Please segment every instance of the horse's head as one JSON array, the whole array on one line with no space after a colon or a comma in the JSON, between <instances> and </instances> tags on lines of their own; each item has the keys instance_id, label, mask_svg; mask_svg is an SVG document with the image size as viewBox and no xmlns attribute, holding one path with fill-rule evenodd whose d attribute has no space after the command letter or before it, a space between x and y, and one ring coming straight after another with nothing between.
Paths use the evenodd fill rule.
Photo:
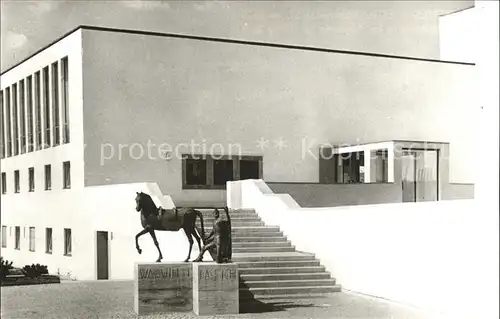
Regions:
<instances>
[{"instance_id":1,"label":"horse's head","mask_svg":"<svg viewBox=\"0 0 500 319\"><path fill-rule=\"evenodd\" d=\"M141 211L142 207L142 197L143 193L141 192L137 192L137 195L135 199L136 203L136 211Z\"/></svg>"},{"instance_id":2,"label":"horse's head","mask_svg":"<svg viewBox=\"0 0 500 319\"><path fill-rule=\"evenodd\" d=\"M136 203L136 209L139 213L140 210L145 216L149 216L151 214L156 214L158 209L152 198L148 194L141 192L137 192L137 195L135 199Z\"/></svg>"}]
</instances>

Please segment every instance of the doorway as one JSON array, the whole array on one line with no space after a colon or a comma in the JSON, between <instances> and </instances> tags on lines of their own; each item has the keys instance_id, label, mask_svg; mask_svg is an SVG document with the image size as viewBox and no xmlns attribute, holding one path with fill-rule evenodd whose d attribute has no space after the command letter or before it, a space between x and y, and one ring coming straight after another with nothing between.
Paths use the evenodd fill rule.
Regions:
<instances>
[{"instance_id":1,"label":"doorway","mask_svg":"<svg viewBox=\"0 0 500 319\"><path fill-rule=\"evenodd\" d=\"M438 160L439 158L437 150L404 150L401 157L402 163L402 194L403 202L412 202L435 201L439 199L438 169L439 167Z\"/></svg>"},{"instance_id":2,"label":"doorway","mask_svg":"<svg viewBox=\"0 0 500 319\"><path fill-rule=\"evenodd\" d=\"M416 202L416 152L412 151L404 150L401 157L402 177L402 196L403 202Z\"/></svg>"},{"instance_id":3,"label":"doorway","mask_svg":"<svg viewBox=\"0 0 500 319\"><path fill-rule=\"evenodd\" d=\"M104 280L109 279L109 258L108 247L109 249L108 240L108 231L97 231L97 280Z\"/></svg>"}]
</instances>

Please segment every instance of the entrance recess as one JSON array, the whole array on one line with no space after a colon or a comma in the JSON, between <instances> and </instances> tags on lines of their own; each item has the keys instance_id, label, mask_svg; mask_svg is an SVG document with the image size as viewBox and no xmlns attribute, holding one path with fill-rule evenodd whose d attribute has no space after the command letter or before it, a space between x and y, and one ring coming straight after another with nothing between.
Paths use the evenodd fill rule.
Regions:
<instances>
[{"instance_id":1,"label":"entrance recess","mask_svg":"<svg viewBox=\"0 0 500 319\"><path fill-rule=\"evenodd\" d=\"M402 164L402 194L403 202L411 202L434 201L438 200L438 150L404 150L401 158Z\"/></svg>"},{"instance_id":2,"label":"entrance recess","mask_svg":"<svg viewBox=\"0 0 500 319\"><path fill-rule=\"evenodd\" d=\"M109 268L108 261L109 263L108 244L108 232L104 231L97 231L97 279L100 280L105 279L109 279Z\"/></svg>"}]
</instances>

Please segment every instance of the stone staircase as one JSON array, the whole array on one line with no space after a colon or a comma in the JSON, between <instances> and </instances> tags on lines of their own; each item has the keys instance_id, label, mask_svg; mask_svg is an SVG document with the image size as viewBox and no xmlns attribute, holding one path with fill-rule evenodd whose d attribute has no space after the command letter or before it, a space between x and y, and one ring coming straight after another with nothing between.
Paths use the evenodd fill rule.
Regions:
<instances>
[{"instance_id":1,"label":"stone staircase","mask_svg":"<svg viewBox=\"0 0 500 319\"><path fill-rule=\"evenodd\" d=\"M296 251L292 244L276 226L266 226L254 210L237 210L231 212L233 261L239 265L240 283L240 302L253 301L280 300L296 298L307 298L322 297L329 293L341 291L340 287L315 257L314 254ZM205 229L207 233L211 231L213 223L212 209L198 209L203 213ZM219 209L221 215L225 216L223 210ZM196 224L200 226L198 219Z\"/></svg>"}]
</instances>

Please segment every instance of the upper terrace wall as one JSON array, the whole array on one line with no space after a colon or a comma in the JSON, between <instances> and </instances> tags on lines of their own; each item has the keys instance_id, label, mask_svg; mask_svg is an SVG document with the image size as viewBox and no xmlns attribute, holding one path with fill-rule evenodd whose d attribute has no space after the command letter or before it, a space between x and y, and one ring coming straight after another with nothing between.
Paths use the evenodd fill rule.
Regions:
<instances>
[{"instance_id":1,"label":"upper terrace wall","mask_svg":"<svg viewBox=\"0 0 500 319\"><path fill-rule=\"evenodd\" d=\"M288 194L302 207L331 207L351 205L363 205L402 202L402 192L399 184L391 183L372 183L350 184L313 184L291 183L268 183L269 188L275 193L284 194Z\"/></svg>"},{"instance_id":2,"label":"upper terrace wall","mask_svg":"<svg viewBox=\"0 0 500 319\"><path fill-rule=\"evenodd\" d=\"M161 159L151 160L146 155L138 159L132 159L126 146L119 155L119 144L141 143L147 155L148 140L157 145L167 143L174 148L180 143L205 143L208 151L212 143L222 143L227 153L228 143L238 143L245 154L264 155L263 179L276 182L318 182L318 148L321 143L402 139L451 141L451 179L470 180L469 166L474 129L476 105L474 95L474 66L345 54L316 52L102 31L83 30L84 103L86 185L143 181L157 181L165 194L173 194L175 200L197 195L202 199L223 199L223 191L181 191L181 161L175 157L170 162ZM110 156L110 146L105 149L108 160L101 161L101 146L105 142L113 145L114 156ZM269 147L261 151L255 142L262 137L270 141ZM274 147L274 139L286 140L286 147L280 150ZM138 146L132 156L141 155ZM156 147L152 155L158 159Z\"/></svg>"}]
</instances>

